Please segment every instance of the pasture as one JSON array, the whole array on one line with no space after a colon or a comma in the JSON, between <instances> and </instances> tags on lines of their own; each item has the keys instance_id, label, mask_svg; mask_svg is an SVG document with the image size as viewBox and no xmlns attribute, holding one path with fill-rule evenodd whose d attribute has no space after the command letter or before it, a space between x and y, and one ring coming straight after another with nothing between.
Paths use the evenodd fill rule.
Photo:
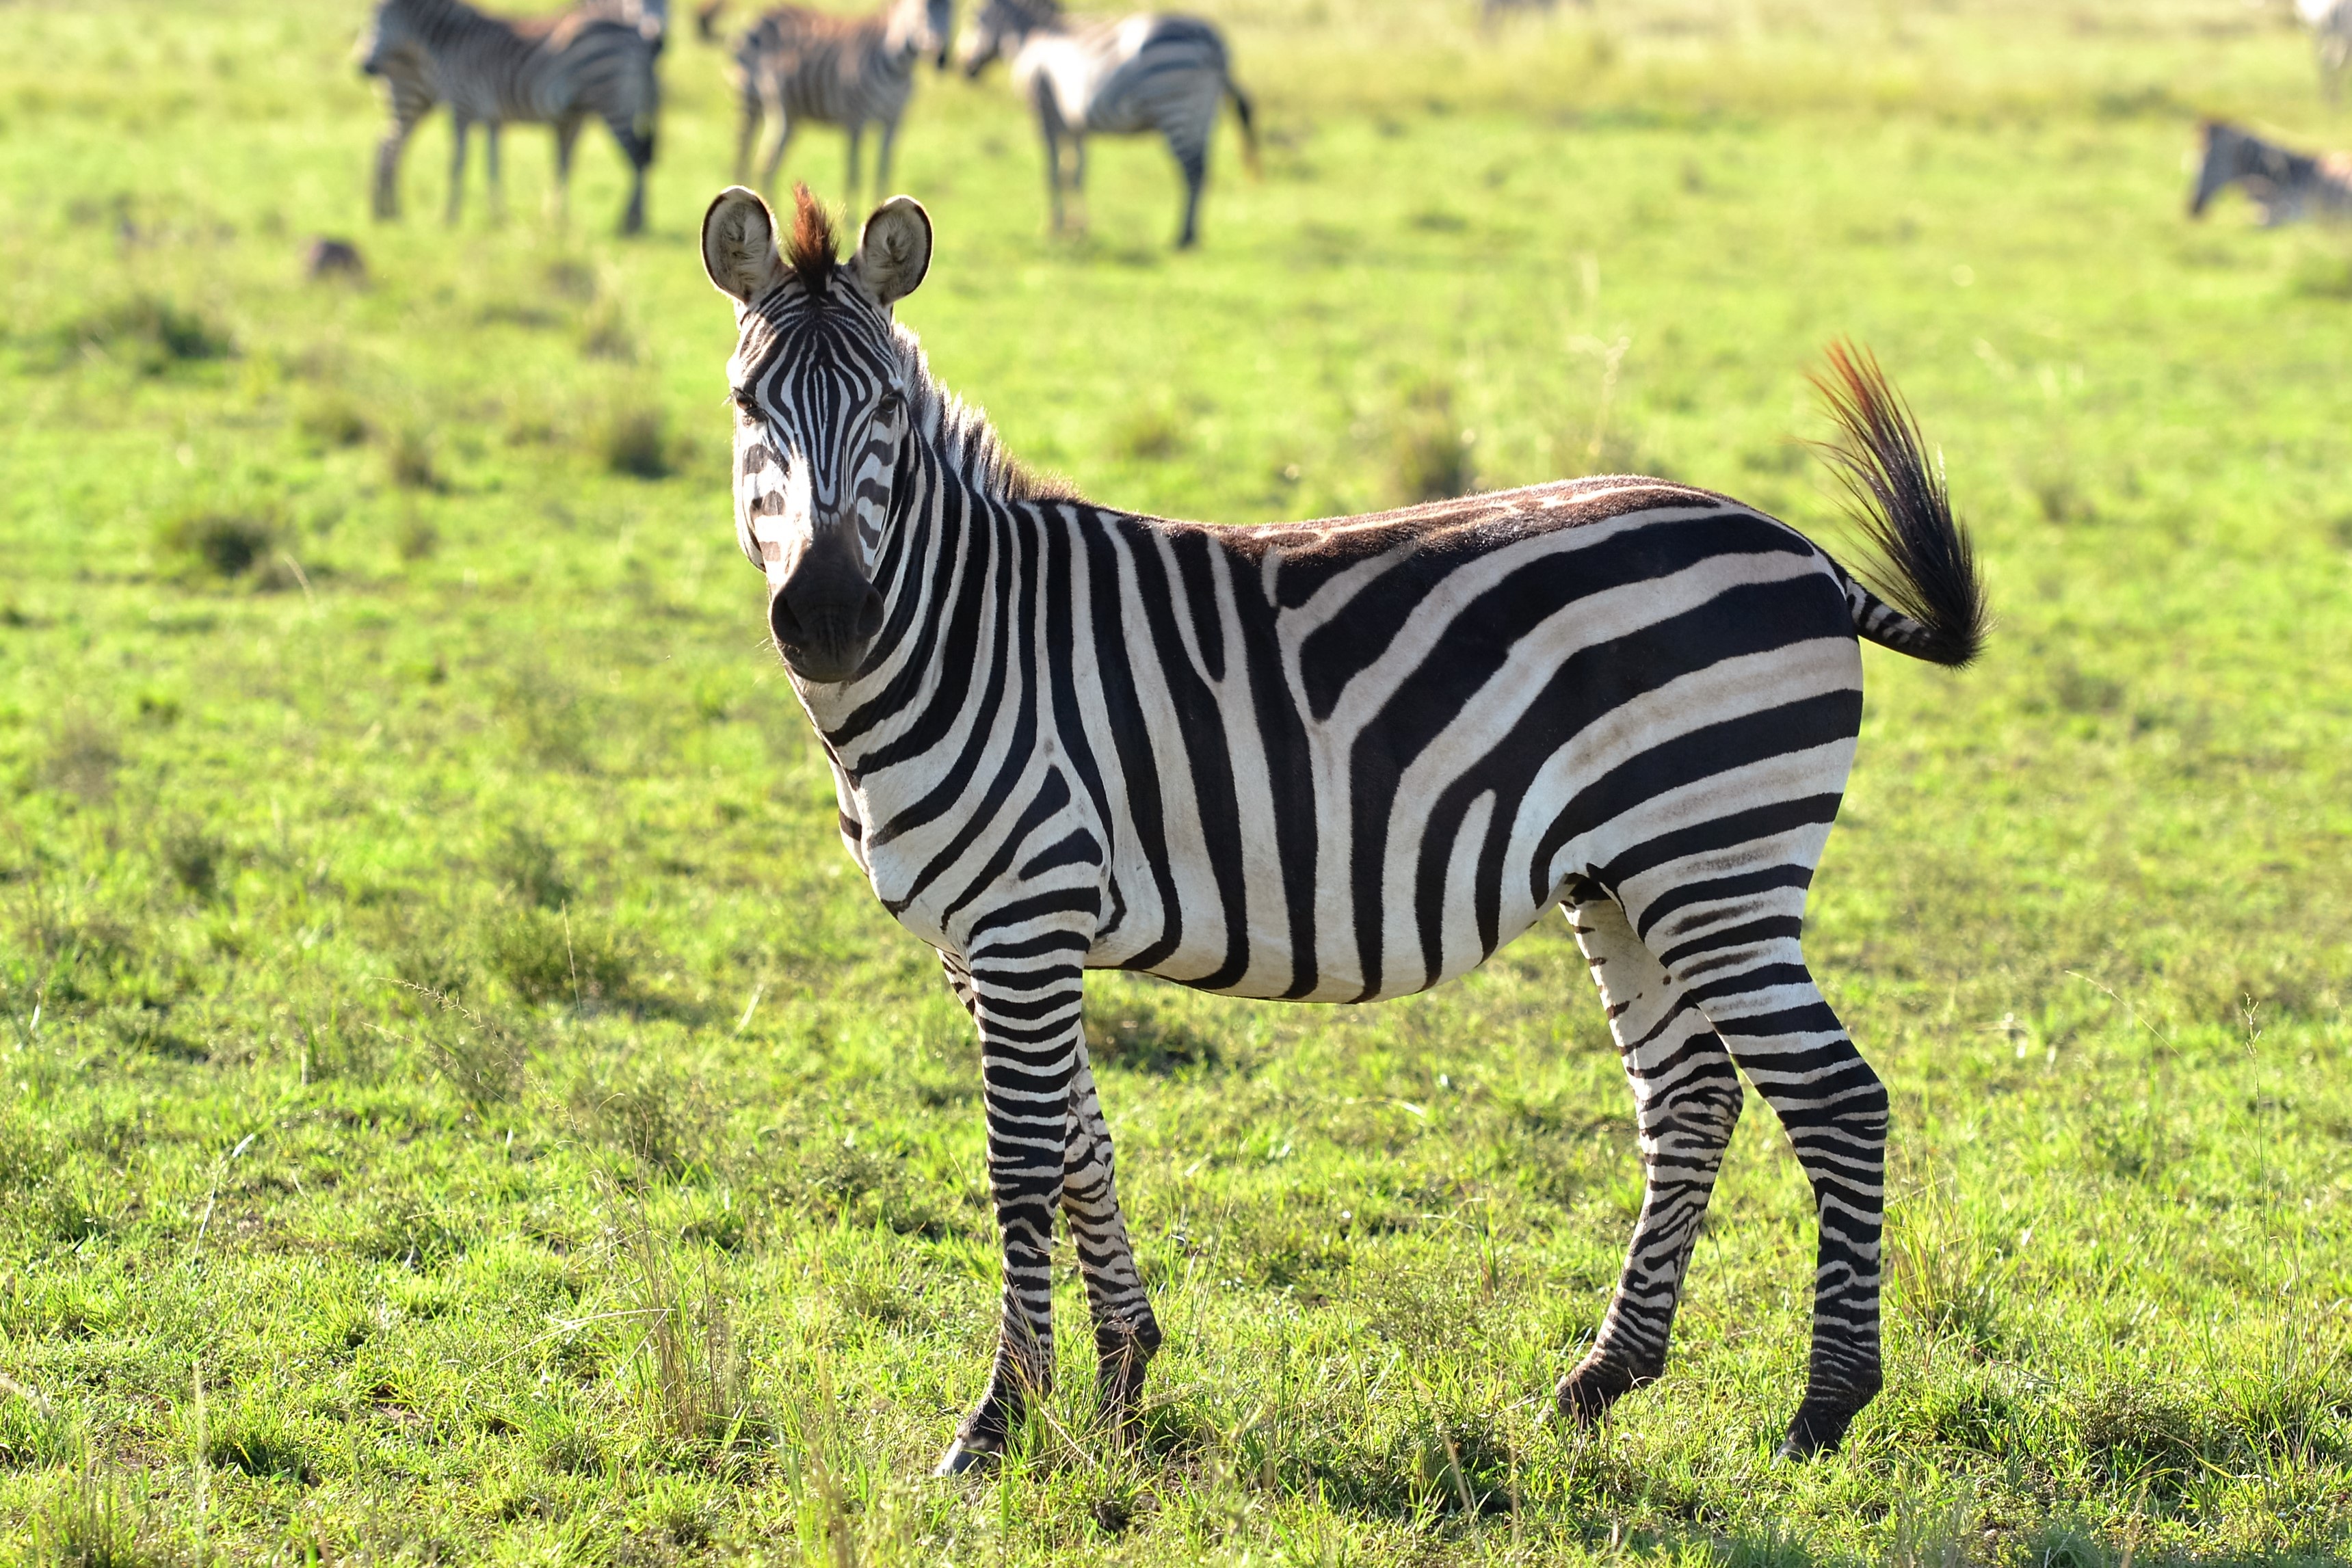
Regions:
<instances>
[{"instance_id":1,"label":"pasture","mask_svg":"<svg viewBox=\"0 0 2352 1568\"><path fill-rule=\"evenodd\" d=\"M2180 213L2196 115L2253 119L2302 145L2352 145L2352 115L2321 107L2302 35L2242 2L1601 0L1481 34L1465 5L1213 0L1267 139L1262 183L1220 130L1198 253L1171 254L1180 181L1156 146L1097 144L1087 236L1049 240L1035 135L1002 80L921 79L898 166L939 227L929 284L902 308L946 382L989 411L1014 451L1110 503L1230 522L1310 517L1575 473L1649 470L1734 493L1838 544L1804 373L1838 335L1873 346L1916 407L1984 554L1999 625L1985 662L1956 676L1873 650L1861 759L1811 906L1813 967L1894 1095L1886 1387L1838 1454L1800 1466L1769 1457L1801 1385L1813 1221L1787 1140L1752 1094L1694 1263L1669 1375L1587 1436L1546 1420L1553 1385L1597 1328L1641 1192L1631 1105L1580 958L1555 920L1462 985L1376 1009L1282 1008L1098 976L1088 1023L1139 1249L1168 1336L1139 1450L1088 1431L1088 1343L1065 1332L1063 1387L1000 1476L925 1479L985 1373L997 1292L971 1030L928 952L884 916L839 846L826 765L778 669L727 514L726 307L701 275L695 226L734 148L719 53L674 32L646 235L614 239L624 166L592 128L562 227L543 214L547 134L508 132L508 217L440 225L446 120L411 145L404 224L369 224L365 174L383 111L348 58L362 10L346 0L22 0L0 18L0 1548L28 1563L1696 1563L2109 1565L2338 1562L2352 1554L2352 241ZM357 240L365 283L301 279L314 234ZM786 172L839 190L840 138L809 131Z\"/></svg>"}]
</instances>

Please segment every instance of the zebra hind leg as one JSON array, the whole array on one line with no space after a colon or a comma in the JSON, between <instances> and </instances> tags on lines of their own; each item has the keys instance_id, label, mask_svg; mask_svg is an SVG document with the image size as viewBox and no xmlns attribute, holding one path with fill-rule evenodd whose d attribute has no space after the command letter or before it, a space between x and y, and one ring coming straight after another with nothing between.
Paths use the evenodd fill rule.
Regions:
<instances>
[{"instance_id":1,"label":"zebra hind leg","mask_svg":"<svg viewBox=\"0 0 2352 1568\"><path fill-rule=\"evenodd\" d=\"M445 223L454 225L459 219L462 185L470 121L463 116L453 116L453 145L448 194L445 216Z\"/></svg>"},{"instance_id":2,"label":"zebra hind leg","mask_svg":"<svg viewBox=\"0 0 2352 1568\"><path fill-rule=\"evenodd\" d=\"M1635 935L1620 905L1595 883L1580 883L1568 895L1568 916L1602 998L1634 1096L1645 1179L1644 1196L1619 1284L1591 1350L1560 1383L1555 1398L1562 1414L1581 1426L1599 1421L1619 1397L1663 1375L1681 1285L1744 1096L1738 1072L1711 1024Z\"/></svg>"},{"instance_id":3,"label":"zebra hind leg","mask_svg":"<svg viewBox=\"0 0 2352 1568\"><path fill-rule=\"evenodd\" d=\"M647 169L653 158L652 128L650 120L641 127L635 120L614 115L607 120L609 131L632 169L632 191L619 226L622 235L636 235L643 231L645 220L645 195Z\"/></svg>"},{"instance_id":4,"label":"zebra hind leg","mask_svg":"<svg viewBox=\"0 0 2352 1568\"><path fill-rule=\"evenodd\" d=\"M1139 1422L1139 1402L1149 1362L1163 1338L1148 1301L1117 1194L1111 1138L1082 1047L1079 1065L1071 1084L1062 1201L1089 1301L1097 1354L1097 1405L1100 1420L1114 1440L1124 1443L1135 1437Z\"/></svg>"},{"instance_id":5,"label":"zebra hind leg","mask_svg":"<svg viewBox=\"0 0 2352 1568\"><path fill-rule=\"evenodd\" d=\"M1751 877L1751 889L1736 899L1689 903L1644 921L1646 942L1685 994L1703 1009L1734 1061L1780 1118L1814 1196L1819 1231L1811 1343L1806 1390L1780 1451L1798 1458L1838 1446L1851 1421L1882 1387L1880 1305L1885 1151L1890 1103L1883 1083L1858 1051L1808 971L1800 943L1805 887L1791 878L1780 887L1755 887Z\"/></svg>"}]
</instances>

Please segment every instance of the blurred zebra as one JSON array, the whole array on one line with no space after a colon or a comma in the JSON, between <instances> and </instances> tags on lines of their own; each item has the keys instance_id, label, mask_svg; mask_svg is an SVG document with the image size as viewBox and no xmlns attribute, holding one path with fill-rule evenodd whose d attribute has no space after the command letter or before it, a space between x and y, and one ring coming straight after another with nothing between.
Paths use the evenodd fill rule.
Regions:
<instances>
[{"instance_id":1,"label":"blurred zebra","mask_svg":"<svg viewBox=\"0 0 2352 1568\"><path fill-rule=\"evenodd\" d=\"M1777 1112L1815 1197L1819 1231L1811 1371L1783 1451L1830 1448L1881 1385L1880 1259L1887 1095L1813 982L1800 941L1807 891L1838 810L1863 715L1862 640L1947 666L1969 664L1983 642L1986 609L1971 551L1914 422L1871 361L1834 350L1822 388L1843 437L1832 454L1875 559L1874 591L1790 527L1722 496L1661 480L1612 475L1312 523L1222 528L1124 513L1024 474L978 414L942 388L891 308L923 281L933 248L929 216L905 196L877 209L847 263L805 190L784 248L761 199L737 187L705 215L705 268L736 306L734 497L739 543L767 577L769 630L833 765L843 841L888 912L932 947L978 1029L991 1191L1002 1234L1004 1291L995 1370L940 1467L950 1473L995 1455L1053 1375L1051 1239L1065 1214L1094 1319L1098 1396L1111 1430L1131 1430L1146 1364L1161 1339L1128 1239L1081 1019L1085 969L1121 967L1234 996L1339 1003L1401 997L1465 973L1561 905L1601 994L1634 1094L1647 1187L1621 1281L1595 1343L1554 1394L1563 1417L1587 1424L1663 1370L1681 1283L1749 1081Z\"/></svg>"},{"instance_id":2,"label":"blurred zebra","mask_svg":"<svg viewBox=\"0 0 2352 1568\"><path fill-rule=\"evenodd\" d=\"M790 5L766 11L736 42L730 75L741 100L736 179L744 180L763 116L775 120L773 140L759 177L762 190L772 184L793 132L803 120L841 127L847 134L847 193L851 203L858 198L862 137L868 122L881 127L874 180L877 195L887 186L897 131L912 92L916 63L925 56L944 68L952 26L951 0L897 0L864 17L845 17ZM704 24L715 26L715 5Z\"/></svg>"},{"instance_id":3,"label":"blurred zebra","mask_svg":"<svg viewBox=\"0 0 2352 1568\"><path fill-rule=\"evenodd\" d=\"M2294 152L2224 122L2208 121L2201 126L2202 156L2189 205L2189 216L2200 217L2212 199L2232 183L2241 184L2261 211L2260 224L2268 227L2314 215L2341 219L2352 216L2352 159L2341 154L2315 155Z\"/></svg>"},{"instance_id":4,"label":"blurred zebra","mask_svg":"<svg viewBox=\"0 0 2352 1568\"><path fill-rule=\"evenodd\" d=\"M2340 99L2342 77L2348 62L2352 64L2352 0L2294 0L2297 18L2313 32L2323 95L2330 104Z\"/></svg>"},{"instance_id":5,"label":"blurred zebra","mask_svg":"<svg viewBox=\"0 0 2352 1568\"><path fill-rule=\"evenodd\" d=\"M393 123L377 151L373 204L379 219L398 215L398 166L407 140L436 102L449 105L455 132L446 218L454 224L459 213L467 142L473 123L484 124L488 183L494 206L500 201L499 131L509 121L548 123L555 131L557 201L564 200L578 130L591 115L603 119L633 169L633 184L621 231L635 234L643 228L646 172L653 157L659 89L654 67L667 24L667 0L594 0L553 16L511 19L488 16L457 0L380 0L356 50L362 72L385 82Z\"/></svg>"},{"instance_id":6,"label":"blurred zebra","mask_svg":"<svg viewBox=\"0 0 2352 1568\"><path fill-rule=\"evenodd\" d=\"M1186 198L1179 248L1193 246L1209 146L1220 104L1230 97L1244 136L1246 160L1255 172L1259 162L1251 99L1233 80L1224 40L1211 23L1189 16L1141 14L1113 22L1079 23L1064 16L1057 0L986 0L966 41L962 62L967 77L975 77L1001 54L1009 54L1015 89L1033 103L1045 146L1053 227L1064 229L1065 145L1071 152L1066 188L1082 200L1086 166L1085 137L1089 133L1163 135L1186 180Z\"/></svg>"}]
</instances>

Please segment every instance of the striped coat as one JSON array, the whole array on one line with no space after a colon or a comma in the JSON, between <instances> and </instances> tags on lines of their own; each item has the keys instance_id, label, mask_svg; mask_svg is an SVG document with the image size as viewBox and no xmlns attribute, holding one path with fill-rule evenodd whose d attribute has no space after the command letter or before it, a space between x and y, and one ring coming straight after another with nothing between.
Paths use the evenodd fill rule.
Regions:
<instances>
[{"instance_id":1,"label":"striped coat","mask_svg":"<svg viewBox=\"0 0 2352 1568\"><path fill-rule=\"evenodd\" d=\"M646 171L653 157L659 89L654 68L666 25L667 0L593 0L554 16L512 20L487 15L458 0L379 0L357 51L361 70L385 82L392 123L378 150L373 193L378 218L397 216L399 160L416 126L436 104L447 104L455 129L446 218L454 223L459 212L467 134L476 122L485 128L488 173L494 204L499 190L499 135L505 122L549 123L556 134L558 199L565 193L577 132L589 117L604 120L633 170L633 187L621 228L630 234L643 228Z\"/></svg>"},{"instance_id":2,"label":"striped coat","mask_svg":"<svg viewBox=\"0 0 2352 1568\"><path fill-rule=\"evenodd\" d=\"M1197 240L1199 203L1206 174L1208 149L1219 110L1230 99L1243 131L1247 160L1255 170L1257 155L1252 102L1233 79L1226 45L1217 29L1206 21L1183 16L1136 15L1113 22L1078 24L1065 16L1055 0L987 0L967 40L962 61L967 76L975 77L1000 54L1010 54L1014 88L1034 108L1045 147L1052 222L1056 233L1066 227L1065 190L1083 199L1086 138L1090 134L1160 134L1186 179L1186 198L1178 246L1188 248Z\"/></svg>"},{"instance_id":3,"label":"striped coat","mask_svg":"<svg viewBox=\"0 0 2352 1568\"><path fill-rule=\"evenodd\" d=\"M897 131L912 94L916 65L925 56L944 66L952 25L951 0L896 0L880 11L863 17L845 17L791 5L767 11L746 31L734 46L730 75L741 104L735 178L744 180L763 118L774 121L773 137L759 179L763 189L772 186L793 133L804 121L836 126L847 131L847 191L853 203L859 190L861 141L869 122L881 130L875 172L876 192L887 188Z\"/></svg>"},{"instance_id":4,"label":"striped coat","mask_svg":"<svg viewBox=\"0 0 2352 1568\"><path fill-rule=\"evenodd\" d=\"M2191 217L2201 217L2210 202L2233 183L2241 186L2257 206L2263 227L2315 216L2341 220L2352 217L2352 159L2339 153L2303 154L2265 141L2234 125L2209 120L2200 127L2201 153L2189 206Z\"/></svg>"},{"instance_id":5,"label":"striped coat","mask_svg":"<svg viewBox=\"0 0 2352 1568\"><path fill-rule=\"evenodd\" d=\"M877 211L852 261L837 267L822 212L803 203L783 254L756 195L730 191L705 219L705 266L738 304L736 488L739 540L768 576L770 628L834 765L844 842L895 918L934 948L980 1032L991 1185L1004 1243L1005 1296L996 1369L942 1466L954 1470L995 1453L1052 1369L1049 1249L1056 1211L1068 1220L1092 1308L1105 1415L1125 1424L1160 1334L1129 1244L1080 1019L1086 968L1132 968L1228 995L1348 1003L1402 996L1466 972L1557 905L1564 909L1601 988L1633 1090L1649 1185L1623 1275L1597 1342L1556 1394L1564 1414L1587 1422L1662 1369L1683 1273L1748 1078L1781 1117L1817 1197L1820 1235L1811 1371L1787 1443L1798 1454L1834 1443L1879 1386L1879 1246L1887 1097L1813 983L1800 946L1804 897L1839 803L1862 713L1860 638L1949 665L1974 656L1984 618L1973 562L1906 415L1874 368L1840 355L1829 392L1847 437L1840 460L1882 554L1876 593L1792 528L1721 495L1657 480L1610 476L1310 524L1216 528L1102 507L1025 476L975 414L941 390L890 309L929 266L929 220L905 197Z\"/></svg>"}]
</instances>

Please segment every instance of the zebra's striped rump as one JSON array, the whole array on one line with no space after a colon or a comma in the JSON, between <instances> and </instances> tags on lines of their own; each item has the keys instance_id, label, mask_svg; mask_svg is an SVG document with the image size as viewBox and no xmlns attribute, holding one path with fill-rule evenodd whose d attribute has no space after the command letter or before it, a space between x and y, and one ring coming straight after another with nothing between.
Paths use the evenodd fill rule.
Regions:
<instances>
[{"instance_id":1,"label":"zebra's striped rump","mask_svg":"<svg viewBox=\"0 0 2352 1568\"><path fill-rule=\"evenodd\" d=\"M1004 1240L1005 1297L997 1366L944 1467L999 1452L1025 1402L1051 1378L1050 1257L1057 1209L1076 1239L1100 1356L1098 1393L1112 1421L1132 1420L1145 1362L1160 1341L1117 1199L1109 1143L1080 1024L1087 967L1151 972L1205 990L1299 1000L1375 1001L1470 970L1556 904L1565 909L1601 993L1634 1091L1648 1187L1622 1281L1595 1344L1557 1393L1578 1419L1592 1419L1664 1366L1672 1312L1708 1194L1740 1106L1742 1075L1775 1107L1812 1183L1820 1221L1812 1361L1791 1453L1835 1443L1880 1382L1877 1298L1885 1094L1815 986L1801 950L1803 909L1835 813L1862 716L1862 639L1947 664L1965 663L1981 642L1984 613L1967 538L1954 523L1914 426L1874 366L1842 350L1832 357L1839 459L1879 557L1867 587L1790 527L1721 495L1646 477L1600 476L1311 524L1221 528L1098 507L1021 475L984 424L933 381L888 306L919 281L930 241L912 203L890 203L839 270L787 261L750 192L729 192L706 224L706 262L739 306L737 501L746 552L768 571L772 619L796 688L834 766L845 845L902 925L939 950L982 1041L992 1189ZM843 601L872 594L871 633L841 640L824 658L794 644L773 607L811 570Z\"/></svg>"}]
</instances>

